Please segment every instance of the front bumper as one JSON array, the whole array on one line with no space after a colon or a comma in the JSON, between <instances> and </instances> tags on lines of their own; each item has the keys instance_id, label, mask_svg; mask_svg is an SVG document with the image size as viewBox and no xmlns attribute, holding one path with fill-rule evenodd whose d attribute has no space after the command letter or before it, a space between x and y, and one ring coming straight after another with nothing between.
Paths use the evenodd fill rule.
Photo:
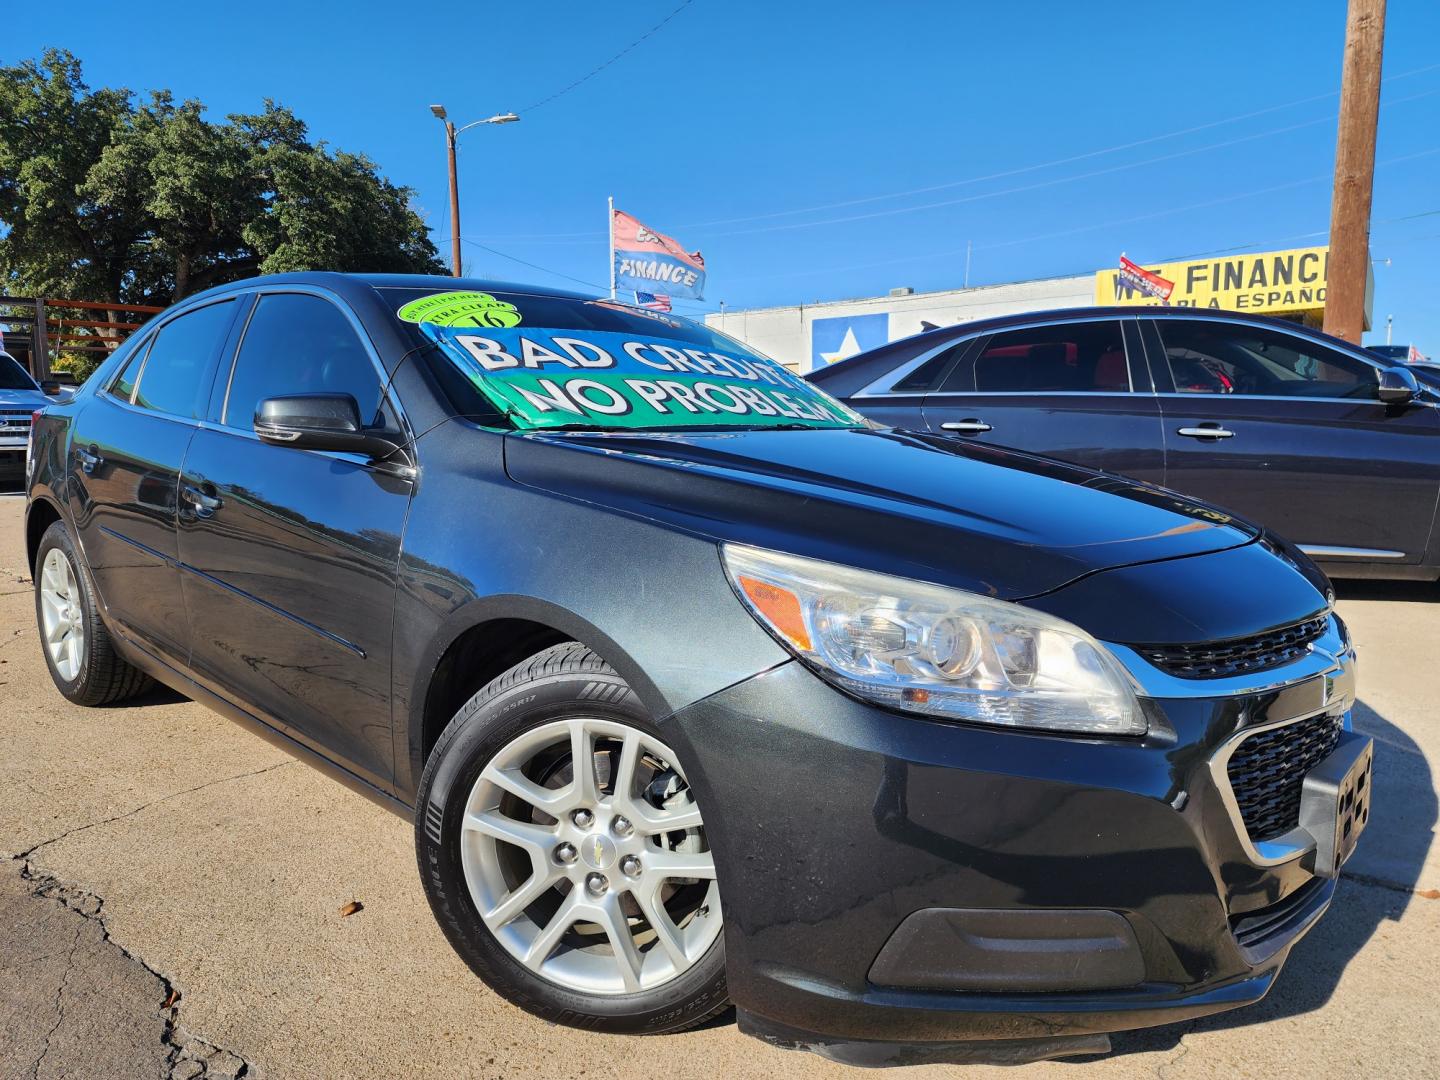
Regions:
<instances>
[{"instance_id":1,"label":"front bumper","mask_svg":"<svg viewBox=\"0 0 1440 1080\"><path fill-rule=\"evenodd\" d=\"M686 747L698 796L708 808L707 825L724 889L729 986L744 1030L781 1045L802 1046L857 1064L1023 1059L1104 1051L1104 1033L1173 1022L1246 1005L1265 996L1293 944L1321 917L1335 884L1314 874L1314 844L1270 847L1258 858L1215 757L1250 729L1320 712L1348 717L1354 682L1320 676L1254 693L1147 700L1152 733L1140 740L1061 737L954 724L896 714L850 699L792 661L676 713L671 728Z\"/></svg>"}]
</instances>

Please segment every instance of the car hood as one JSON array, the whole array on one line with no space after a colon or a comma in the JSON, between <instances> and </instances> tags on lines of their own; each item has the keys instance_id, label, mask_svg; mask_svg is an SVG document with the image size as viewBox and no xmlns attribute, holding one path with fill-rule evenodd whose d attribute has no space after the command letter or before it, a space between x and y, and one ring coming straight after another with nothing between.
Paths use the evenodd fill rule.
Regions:
<instances>
[{"instance_id":1,"label":"car hood","mask_svg":"<svg viewBox=\"0 0 1440 1080\"><path fill-rule=\"evenodd\" d=\"M0 406L24 406L38 409L52 403L51 399L38 390L16 390L0 389Z\"/></svg>"},{"instance_id":2,"label":"car hood","mask_svg":"<svg viewBox=\"0 0 1440 1080\"><path fill-rule=\"evenodd\" d=\"M799 430L684 433L522 433L506 438L506 471L518 483L715 538L799 554L1011 599L1040 595L1100 570L1214 552L1250 543L1259 535L1249 524L1166 490L1038 456L916 433L885 430Z\"/></svg>"}]
</instances>

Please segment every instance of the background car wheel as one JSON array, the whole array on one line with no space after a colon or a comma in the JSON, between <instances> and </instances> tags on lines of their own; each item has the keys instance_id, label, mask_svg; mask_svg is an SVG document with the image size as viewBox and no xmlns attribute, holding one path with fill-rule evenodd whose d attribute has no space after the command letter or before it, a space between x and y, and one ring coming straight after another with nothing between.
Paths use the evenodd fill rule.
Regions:
<instances>
[{"instance_id":1,"label":"background car wheel","mask_svg":"<svg viewBox=\"0 0 1440 1080\"><path fill-rule=\"evenodd\" d=\"M603 660L577 642L546 649L485 686L452 718L426 764L417 805L417 853L421 877L435 916L455 949L484 981L509 1000L553 1023L620 1033L663 1033L695 1026L727 1007L722 919L714 859L708 847L703 819L676 755L661 738L629 687Z\"/></svg>"},{"instance_id":2,"label":"background car wheel","mask_svg":"<svg viewBox=\"0 0 1440 1080\"><path fill-rule=\"evenodd\" d=\"M55 685L67 699L79 705L94 706L122 701L152 686L151 678L121 658L114 650L112 640L95 607L93 583L64 523L54 522L45 532L38 547L34 577L37 622L45 659Z\"/></svg>"}]
</instances>

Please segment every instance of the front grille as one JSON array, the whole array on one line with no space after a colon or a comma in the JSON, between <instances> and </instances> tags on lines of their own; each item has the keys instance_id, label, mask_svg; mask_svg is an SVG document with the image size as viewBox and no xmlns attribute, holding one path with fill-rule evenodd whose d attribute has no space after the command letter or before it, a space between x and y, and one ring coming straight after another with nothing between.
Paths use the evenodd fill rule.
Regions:
<instances>
[{"instance_id":1,"label":"front grille","mask_svg":"<svg viewBox=\"0 0 1440 1080\"><path fill-rule=\"evenodd\" d=\"M1227 765L1228 778L1243 821L1252 842L1271 840L1298 826L1303 780L1306 774L1335 749L1343 729L1343 717L1339 715L1321 715L1253 734L1238 744Z\"/></svg>"},{"instance_id":2,"label":"front grille","mask_svg":"<svg viewBox=\"0 0 1440 1080\"><path fill-rule=\"evenodd\" d=\"M1181 678L1198 679L1220 678L1262 671L1281 666L1305 655L1308 646L1325 632L1328 616L1321 615L1293 625L1251 637L1185 645L1142 645L1134 647L1146 660L1167 673Z\"/></svg>"}]
</instances>

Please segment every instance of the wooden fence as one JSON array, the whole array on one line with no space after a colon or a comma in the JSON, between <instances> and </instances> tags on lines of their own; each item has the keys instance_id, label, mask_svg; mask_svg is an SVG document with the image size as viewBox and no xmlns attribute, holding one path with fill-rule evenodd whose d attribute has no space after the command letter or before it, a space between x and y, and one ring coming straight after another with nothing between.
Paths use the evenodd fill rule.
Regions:
<instances>
[{"instance_id":1,"label":"wooden fence","mask_svg":"<svg viewBox=\"0 0 1440 1080\"><path fill-rule=\"evenodd\" d=\"M60 353L87 353L108 355L151 316L161 311L163 307L46 298L0 297L0 330L4 333L5 350L23 362L37 379L50 378L52 360Z\"/></svg>"}]
</instances>

